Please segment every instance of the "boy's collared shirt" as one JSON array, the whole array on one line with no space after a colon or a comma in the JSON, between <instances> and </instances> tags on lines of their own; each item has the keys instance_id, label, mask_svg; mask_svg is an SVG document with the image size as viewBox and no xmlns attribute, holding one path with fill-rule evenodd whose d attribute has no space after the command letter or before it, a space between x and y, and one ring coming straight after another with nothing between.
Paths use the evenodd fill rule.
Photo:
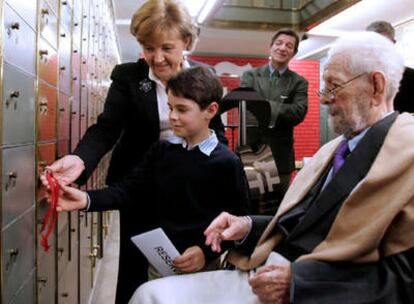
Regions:
<instances>
[{"instance_id":1,"label":"boy's collared shirt","mask_svg":"<svg viewBox=\"0 0 414 304\"><path fill-rule=\"evenodd\" d=\"M270 78L271 78L275 70L277 70L278 71L280 76L287 70L287 67L280 69L275 69L269 61L268 67L269 67L270 74Z\"/></svg>"},{"instance_id":2,"label":"boy's collared shirt","mask_svg":"<svg viewBox=\"0 0 414 304\"><path fill-rule=\"evenodd\" d=\"M209 156L216 147L217 146L219 142L215 133L213 130L210 130L210 134L208 138L199 143L192 146L188 146L188 144L184 138L174 135L169 138L168 141L173 144L181 144L183 148L188 150L192 150L198 147L201 152L206 155Z\"/></svg>"}]
</instances>

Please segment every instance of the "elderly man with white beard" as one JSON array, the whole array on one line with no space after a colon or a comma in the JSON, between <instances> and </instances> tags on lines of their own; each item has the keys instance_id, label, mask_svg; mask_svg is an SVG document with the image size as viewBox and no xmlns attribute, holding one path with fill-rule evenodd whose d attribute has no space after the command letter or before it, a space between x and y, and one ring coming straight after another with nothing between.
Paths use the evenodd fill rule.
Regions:
<instances>
[{"instance_id":1,"label":"elderly man with white beard","mask_svg":"<svg viewBox=\"0 0 414 304\"><path fill-rule=\"evenodd\" d=\"M339 38L330 49L323 75L325 86L319 93L320 102L328 107L330 125L340 136L323 146L304 167L294 180L274 217L257 216L237 217L224 212L212 222L205 232L207 245L211 245L213 250L221 252L221 241L235 241L235 248L228 253L227 261L235 266L237 270L224 270L167 278L144 284L135 295L135 299L142 299L142 303L296 303L300 304L325 303L414 303L414 117L409 114L399 114L393 110L393 103L404 68L403 60L391 42L377 33L361 32Z\"/></svg>"}]
</instances>

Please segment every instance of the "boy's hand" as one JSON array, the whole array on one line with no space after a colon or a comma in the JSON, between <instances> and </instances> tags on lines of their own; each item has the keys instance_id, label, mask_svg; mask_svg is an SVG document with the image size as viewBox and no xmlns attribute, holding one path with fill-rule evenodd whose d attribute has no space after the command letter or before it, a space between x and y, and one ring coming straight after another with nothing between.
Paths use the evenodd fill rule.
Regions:
<instances>
[{"instance_id":1,"label":"boy's hand","mask_svg":"<svg viewBox=\"0 0 414 304\"><path fill-rule=\"evenodd\" d=\"M61 185L61 190L60 188L59 195L56 210L60 212L61 211L71 211L76 210L83 209L87 207L87 196L85 192L75 188L67 186Z\"/></svg>"},{"instance_id":2,"label":"boy's hand","mask_svg":"<svg viewBox=\"0 0 414 304\"><path fill-rule=\"evenodd\" d=\"M184 273L188 273L195 272L200 270L204 267L205 263L205 257L203 252L199 246L194 246L187 248L183 254L175 259L173 262L173 266L178 270Z\"/></svg>"}]
</instances>

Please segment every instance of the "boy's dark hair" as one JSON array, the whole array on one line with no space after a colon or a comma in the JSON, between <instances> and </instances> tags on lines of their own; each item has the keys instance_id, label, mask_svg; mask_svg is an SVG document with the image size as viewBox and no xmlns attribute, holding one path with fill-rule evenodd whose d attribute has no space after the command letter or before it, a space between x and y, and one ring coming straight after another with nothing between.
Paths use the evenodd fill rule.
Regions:
<instances>
[{"instance_id":1,"label":"boy's dark hair","mask_svg":"<svg viewBox=\"0 0 414 304\"><path fill-rule=\"evenodd\" d=\"M296 54L297 53L300 40L298 34L293 30L289 28L283 28L279 30L272 36L270 46L272 46L277 37L283 34L286 35L294 37L295 39L294 54Z\"/></svg>"},{"instance_id":2,"label":"boy's dark hair","mask_svg":"<svg viewBox=\"0 0 414 304\"><path fill-rule=\"evenodd\" d=\"M219 78L207 67L198 66L182 70L167 81L166 90L168 94L169 90L175 96L190 99L197 103L202 110L206 109L210 103L215 101L218 102L222 98L223 92L222 86Z\"/></svg>"}]
</instances>

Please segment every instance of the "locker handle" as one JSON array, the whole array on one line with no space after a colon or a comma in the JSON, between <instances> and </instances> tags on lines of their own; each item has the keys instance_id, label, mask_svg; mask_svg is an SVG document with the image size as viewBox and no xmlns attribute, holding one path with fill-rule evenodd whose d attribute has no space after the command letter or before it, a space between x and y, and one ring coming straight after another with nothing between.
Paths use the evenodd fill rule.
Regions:
<instances>
[{"instance_id":1,"label":"locker handle","mask_svg":"<svg viewBox=\"0 0 414 304\"><path fill-rule=\"evenodd\" d=\"M17 249L9 249L8 251L10 258L16 257L19 253L19 249L15 248Z\"/></svg>"},{"instance_id":2,"label":"locker handle","mask_svg":"<svg viewBox=\"0 0 414 304\"><path fill-rule=\"evenodd\" d=\"M10 180L13 179L17 179L17 172L15 171L11 171L9 174L9 178Z\"/></svg>"},{"instance_id":3,"label":"locker handle","mask_svg":"<svg viewBox=\"0 0 414 304\"><path fill-rule=\"evenodd\" d=\"M45 169L45 168L47 165L46 161L42 160L41 160L39 161L38 162L39 172L43 172ZM40 221L40 223L43 223L43 221Z\"/></svg>"},{"instance_id":4,"label":"locker handle","mask_svg":"<svg viewBox=\"0 0 414 304\"><path fill-rule=\"evenodd\" d=\"M93 252L88 254L88 256L91 260L92 266L92 268L95 268L96 262L96 260L98 253L96 249L94 249Z\"/></svg>"},{"instance_id":5,"label":"locker handle","mask_svg":"<svg viewBox=\"0 0 414 304\"><path fill-rule=\"evenodd\" d=\"M65 66L61 66L60 69L62 71L66 70L66 67Z\"/></svg>"},{"instance_id":6,"label":"locker handle","mask_svg":"<svg viewBox=\"0 0 414 304\"><path fill-rule=\"evenodd\" d=\"M18 91L11 91L10 93L10 97L13 98L18 98L20 96L20 92Z\"/></svg>"},{"instance_id":7,"label":"locker handle","mask_svg":"<svg viewBox=\"0 0 414 304\"><path fill-rule=\"evenodd\" d=\"M18 30L20 29L20 25L19 22L13 22L10 27L12 30Z\"/></svg>"},{"instance_id":8,"label":"locker handle","mask_svg":"<svg viewBox=\"0 0 414 304\"><path fill-rule=\"evenodd\" d=\"M49 10L47 8L43 8L42 10L41 8L41 14L44 15L49 15Z\"/></svg>"},{"instance_id":9,"label":"locker handle","mask_svg":"<svg viewBox=\"0 0 414 304\"><path fill-rule=\"evenodd\" d=\"M40 283L44 283L43 284L47 283L48 279L43 277L40 277L36 280Z\"/></svg>"},{"instance_id":10,"label":"locker handle","mask_svg":"<svg viewBox=\"0 0 414 304\"><path fill-rule=\"evenodd\" d=\"M77 114L77 111L71 111L73 112L70 114L75 115Z\"/></svg>"},{"instance_id":11,"label":"locker handle","mask_svg":"<svg viewBox=\"0 0 414 304\"><path fill-rule=\"evenodd\" d=\"M66 37L66 34L65 33L61 33L60 35L62 38Z\"/></svg>"},{"instance_id":12,"label":"locker handle","mask_svg":"<svg viewBox=\"0 0 414 304\"><path fill-rule=\"evenodd\" d=\"M67 1L62 1L62 5L67 5Z\"/></svg>"},{"instance_id":13,"label":"locker handle","mask_svg":"<svg viewBox=\"0 0 414 304\"><path fill-rule=\"evenodd\" d=\"M60 108L59 111L61 112L65 112L65 108Z\"/></svg>"},{"instance_id":14,"label":"locker handle","mask_svg":"<svg viewBox=\"0 0 414 304\"><path fill-rule=\"evenodd\" d=\"M42 56L47 56L48 54L48 50L39 50L39 54L42 58Z\"/></svg>"},{"instance_id":15,"label":"locker handle","mask_svg":"<svg viewBox=\"0 0 414 304\"><path fill-rule=\"evenodd\" d=\"M69 293L65 292L60 295L65 298L69 297Z\"/></svg>"}]
</instances>

